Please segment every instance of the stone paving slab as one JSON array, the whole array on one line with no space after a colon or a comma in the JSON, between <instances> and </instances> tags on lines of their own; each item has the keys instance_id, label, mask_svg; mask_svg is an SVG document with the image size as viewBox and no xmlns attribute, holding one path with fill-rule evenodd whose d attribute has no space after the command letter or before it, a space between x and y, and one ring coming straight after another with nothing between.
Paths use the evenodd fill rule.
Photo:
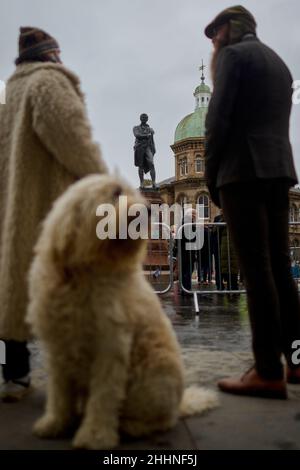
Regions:
<instances>
[{"instance_id":1,"label":"stone paving slab","mask_svg":"<svg viewBox=\"0 0 300 470\"><path fill-rule=\"evenodd\" d=\"M153 436L147 440L122 441L120 450L169 450L180 449L184 450L201 449L300 449L300 385L289 386L289 401L271 400L232 396L220 393L220 406L202 415L180 421L174 429L167 433ZM186 374L186 383L209 387L216 390L216 381L225 376L243 373L253 362L250 346L250 333L244 297L224 298L205 298L201 299L199 320L195 318L192 299L183 299L171 293L162 298L163 305L173 324L181 345ZM71 449L70 440L41 440L33 436L31 432L33 423L43 412L45 397L45 388L46 374L43 368L43 360L38 343L31 344L32 356L34 392L26 397L22 402L15 404L0 404L0 449L15 450L20 449Z\"/></svg>"},{"instance_id":2,"label":"stone paving slab","mask_svg":"<svg viewBox=\"0 0 300 470\"><path fill-rule=\"evenodd\" d=\"M202 416L181 420L174 429L164 434L156 435L144 440L128 441L123 441L120 450L172 450L177 449L188 450L197 449L201 450L264 449L300 450L300 409L299 386L289 386L290 399L286 401L236 397L220 393L220 405L217 409L209 411ZM44 391L37 389L20 403L14 404L0 404L0 450L7 450L71 450L70 439L48 440L41 440L32 435L31 431L34 421L42 414L45 396Z\"/></svg>"},{"instance_id":3,"label":"stone paving slab","mask_svg":"<svg viewBox=\"0 0 300 470\"><path fill-rule=\"evenodd\" d=\"M42 415L45 399L45 395L44 390L36 389L21 401L22 402L11 404L0 403L0 450L71 450L70 439L44 440L38 438L32 435L31 431L34 421ZM123 440L119 450L163 450L186 449L194 449L194 444L187 427L182 420L174 429L166 433L155 435L146 440L126 441Z\"/></svg>"},{"instance_id":4,"label":"stone paving slab","mask_svg":"<svg viewBox=\"0 0 300 470\"><path fill-rule=\"evenodd\" d=\"M187 425L198 449L213 450L241 450L245 449L252 450L300 450L300 404L299 393L295 394L295 386L290 386L289 390L291 396L289 400L273 400L242 397L235 397L231 395L221 394L221 403L219 408L211 411L202 417L192 417L187 420Z\"/></svg>"}]
</instances>

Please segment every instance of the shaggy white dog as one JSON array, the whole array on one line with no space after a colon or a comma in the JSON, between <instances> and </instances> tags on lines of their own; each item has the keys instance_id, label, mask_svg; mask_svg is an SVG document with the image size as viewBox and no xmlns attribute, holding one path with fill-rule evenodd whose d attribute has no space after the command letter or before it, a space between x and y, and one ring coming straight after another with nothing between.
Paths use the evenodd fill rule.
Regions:
<instances>
[{"instance_id":1,"label":"shaggy white dog","mask_svg":"<svg viewBox=\"0 0 300 470\"><path fill-rule=\"evenodd\" d=\"M141 239L111 240L100 240L96 235L96 227L99 219L96 215L96 207L104 202L114 204L118 216L118 202L120 194L128 197L128 205L145 202L141 195L115 177L94 175L84 179L70 187L57 201L45 221L35 250L36 254L29 276L30 292L30 301L27 319L42 342L46 352L48 376L46 413L35 425L34 432L41 437L54 437L64 434L74 423L74 418L79 417L79 426L72 444L78 448L102 449L115 447L118 443L120 430L134 437L168 429L175 425L179 416L198 412L216 405L216 397L211 392L195 388L189 389L184 393L183 372L180 349L171 325L163 311L158 298L144 277L142 267L147 242Z\"/></svg>"}]
</instances>

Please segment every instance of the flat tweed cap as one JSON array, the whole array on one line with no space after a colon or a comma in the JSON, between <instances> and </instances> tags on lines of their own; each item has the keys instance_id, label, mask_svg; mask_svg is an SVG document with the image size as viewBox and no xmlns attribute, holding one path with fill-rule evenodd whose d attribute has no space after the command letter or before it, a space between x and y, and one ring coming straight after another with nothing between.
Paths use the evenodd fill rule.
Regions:
<instances>
[{"instance_id":1,"label":"flat tweed cap","mask_svg":"<svg viewBox=\"0 0 300 470\"><path fill-rule=\"evenodd\" d=\"M255 32L257 25L255 19L251 13L245 8L243 6L237 5L238 6L233 6L226 9L219 13L211 23L205 28L204 33L208 38L212 39L215 33L215 29L220 26L232 20L236 20L241 22L245 22L249 27L247 32Z\"/></svg>"}]
</instances>

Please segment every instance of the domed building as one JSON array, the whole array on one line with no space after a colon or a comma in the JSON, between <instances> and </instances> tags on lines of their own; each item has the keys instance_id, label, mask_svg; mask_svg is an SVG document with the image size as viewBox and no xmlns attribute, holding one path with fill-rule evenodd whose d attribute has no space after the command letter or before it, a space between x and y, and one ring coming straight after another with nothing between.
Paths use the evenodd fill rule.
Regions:
<instances>
[{"instance_id":1,"label":"domed building","mask_svg":"<svg viewBox=\"0 0 300 470\"><path fill-rule=\"evenodd\" d=\"M171 147L174 153L175 161L175 177L170 178L161 182L159 186L161 196L164 202L171 204L177 202L183 205L187 203L192 204L194 208L197 203L203 208L204 217L208 222L213 221L215 216L219 213L218 209L211 201L204 177L205 164L204 155L205 125L205 120L211 95L211 91L209 86L205 84L205 78L203 74L204 65L199 68L202 70L201 83L194 91L195 105L194 111L183 118L176 127L174 141Z\"/></svg>"},{"instance_id":2,"label":"domed building","mask_svg":"<svg viewBox=\"0 0 300 470\"><path fill-rule=\"evenodd\" d=\"M204 156L205 126L205 120L211 95L211 91L209 86L205 84L205 78L203 74L203 63L199 70L202 70L201 83L194 91L195 103L195 108L193 113L189 114L182 119L177 126L175 132L174 142L171 146L175 159L175 176L167 179L159 183L159 188L161 197L164 202L170 205L176 202L183 204L188 203L193 205L194 208L198 202L201 209L207 222L213 222L215 216L219 214L219 210L211 200L205 181L204 176L205 163ZM300 188L297 186L290 189L290 243L292 259L296 260L300 262Z\"/></svg>"}]
</instances>

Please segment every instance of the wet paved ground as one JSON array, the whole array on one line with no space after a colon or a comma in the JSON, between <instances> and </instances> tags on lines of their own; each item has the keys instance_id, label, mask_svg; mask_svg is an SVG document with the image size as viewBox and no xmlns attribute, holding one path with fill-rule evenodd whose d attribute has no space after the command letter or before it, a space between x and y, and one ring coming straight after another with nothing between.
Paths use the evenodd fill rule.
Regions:
<instances>
[{"instance_id":1,"label":"wet paved ground","mask_svg":"<svg viewBox=\"0 0 300 470\"><path fill-rule=\"evenodd\" d=\"M221 295L217 294L202 294L198 296L200 315L196 316L193 298L189 296L182 297L177 291L175 285L175 291L162 297L163 306L173 325L182 348L184 360L187 366L187 382L199 383L205 385L214 385L218 379L228 374L239 373L252 364L250 331L246 301L246 296L242 294Z\"/></svg>"},{"instance_id":2,"label":"wet paved ground","mask_svg":"<svg viewBox=\"0 0 300 470\"><path fill-rule=\"evenodd\" d=\"M165 434L134 442L122 442L120 449L275 449L300 449L300 386L289 386L289 400L286 401L236 397L220 393L220 406L202 416L198 416L180 421L175 429ZM216 390L216 381L220 378L229 375L243 373L252 363L251 342L245 295L199 295L200 316L196 317L192 297L181 297L176 291L161 296L162 304L174 327L181 345L185 364L187 384L203 385ZM70 449L70 442L65 440L49 441L41 441L31 435L32 422L42 413L44 402L44 387L46 376L43 367L42 357L36 342L32 347L33 379L35 387L34 393L28 396L22 403L11 405L0 404L0 449Z\"/></svg>"},{"instance_id":3,"label":"wet paved ground","mask_svg":"<svg viewBox=\"0 0 300 470\"><path fill-rule=\"evenodd\" d=\"M180 342L183 347L202 347L213 351L214 350L224 349L228 351L241 350L248 350L250 346L250 334L246 300L246 296L243 294L220 295L210 294L198 295L198 299L200 311L197 322L193 298L192 296L181 296L176 291L162 296L162 302L166 312L173 324Z\"/></svg>"}]
</instances>

